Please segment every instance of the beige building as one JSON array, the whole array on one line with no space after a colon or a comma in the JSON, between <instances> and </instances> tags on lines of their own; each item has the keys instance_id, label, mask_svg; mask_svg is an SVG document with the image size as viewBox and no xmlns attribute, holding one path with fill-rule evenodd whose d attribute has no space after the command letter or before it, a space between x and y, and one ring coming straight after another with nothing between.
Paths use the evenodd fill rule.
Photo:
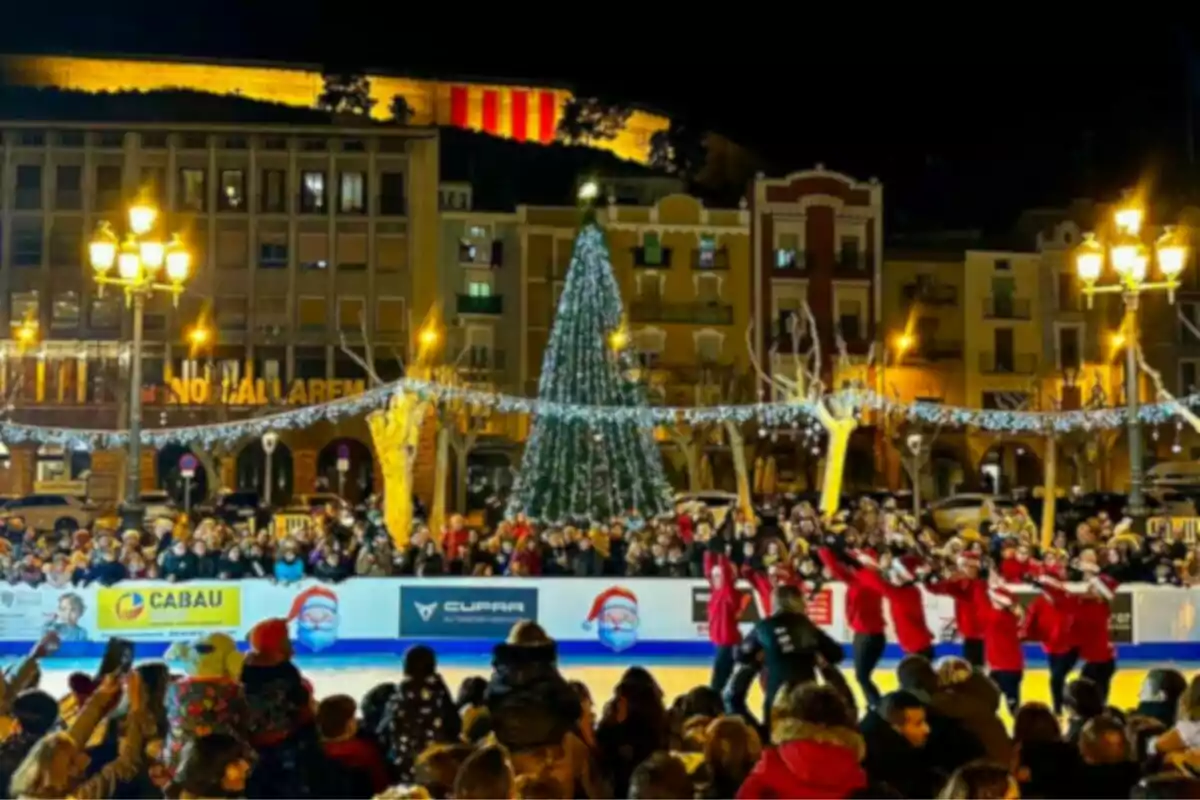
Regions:
<instances>
[{"instance_id":1,"label":"beige building","mask_svg":"<svg viewBox=\"0 0 1200 800\"><path fill-rule=\"evenodd\" d=\"M100 222L124 229L124 209L135 199L156 203L163 212L165 233L179 231L193 255L193 271L178 307L159 295L146 304L143 358L144 428L223 420L363 390L371 378L342 349L343 342L362 357L372 350L379 378L398 378L415 326L438 296L438 143L436 131L394 127L129 125L11 122L3 125L0 196L0 295L9 299L0 311L0 326L36 320L39 341L22 349L11 339L0 343L0 382L14 403L13 419L56 426L123 427L131 317L119 292L100 294L87 261L86 244ZM343 481L352 496L369 491L376 479L365 425L360 419L284 433L271 478L276 497ZM56 480L72 491L91 481L93 493L106 493L123 467L122 453L68 454L13 447L1 482L8 491L27 491ZM205 476L205 489L263 486L261 444L240 442L218 466L210 453L196 453L217 476ZM143 454L143 486L177 489L179 447ZM185 337L197 324L211 329L210 345L196 350ZM349 474L335 473L338 448L344 445L352 454Z\"/></svg>"}]
</instances>

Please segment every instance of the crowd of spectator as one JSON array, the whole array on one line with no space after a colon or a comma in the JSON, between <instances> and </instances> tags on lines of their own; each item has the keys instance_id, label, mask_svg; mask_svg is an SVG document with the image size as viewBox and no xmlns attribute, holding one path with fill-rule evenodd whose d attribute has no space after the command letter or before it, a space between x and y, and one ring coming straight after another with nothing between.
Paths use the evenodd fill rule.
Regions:
<instances>
[{"instance_id":1,"label":"crowd of spectator","mask_svg":"<svg viewBox=\"0 0 1200 800\"><path fill-rule=\"evenodd\" d=\"M980 526L939 533L897 508L894 500L862 498L832 518L824 520L810 503L782 496L761 505L752 521L739 509L713 509L698 503L683 504L671 514L645 520L635 511L604 526L543 526L519 516L509 521L492 517L489 525L469 527L459 515L450 516L444 529L436 532L419 520L402 546L387 531L376 501L358 512L331 506L313 511L306 523L276 532L271 525L257 531L213 517L156 519L140 531L93 529L53 534L29 530L19 516L5 519L0 544L0 574L11 583L60 587L94 582L107 586L126 579L163 579L168 581L265 579L288 583L310 578L334 583L351 577L467 575L478 576L570 576L703 577L703 559L712 537L724 537L736 565L762 572L782 571L806 580L820 580L822 571L815 549L830 535L845 537L850 547L915 550L931 564L952 563L960 551L982 543L1001 566L1006 580L1016 582L1041 569L1061 569L1068 578L1080 574L1079 564L1089 562L1117 581L1183 585L1200 584L1200 546L1189 545L1173 530L1134 535L1125 521L1110 519L1103 511L1069 531L1058 531L1047 548L1025 508L988 509Z\"/></svg>"}]
</instances>

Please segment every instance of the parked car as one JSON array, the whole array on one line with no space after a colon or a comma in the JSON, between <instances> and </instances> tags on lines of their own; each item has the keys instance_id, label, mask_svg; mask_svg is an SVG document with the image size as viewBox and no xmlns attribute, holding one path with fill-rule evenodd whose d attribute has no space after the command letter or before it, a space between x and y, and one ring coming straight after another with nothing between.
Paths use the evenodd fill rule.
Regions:
<instances>
[{"instance_id":1,"label":"parked car","mask_svg":"<svg viewBox=\"0 0 1200 800\"><path fill-rule=\"evenodd\" d=\"M942 533L952 533L961 527L978 528L984 518L984 508L989 502L996 511L1014 510L1015 505L1010 498L978 493L957 494L934 503L930 507L930 514L935 528Z\"/></svg>"},{"instance_id":2,"label":"parked car","mask_svg":"<svg viewBox=\"0 0 1200 800\"><path fill-rule=\"evenodd\" d=\"M91 525L96 515L95 508L76 497L51 494L32 494L8 501L0 511L0 516L5 519L15 516L23 517L27 527L40 531L72 531Z\"/></svg>"}]
</instances>

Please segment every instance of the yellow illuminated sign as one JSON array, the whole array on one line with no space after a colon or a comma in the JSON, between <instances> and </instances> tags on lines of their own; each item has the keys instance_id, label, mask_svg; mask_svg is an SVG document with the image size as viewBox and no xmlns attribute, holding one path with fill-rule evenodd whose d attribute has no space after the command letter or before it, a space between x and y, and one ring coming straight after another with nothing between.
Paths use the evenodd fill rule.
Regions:
<instances>
[{"instance_id":1,"label":"yellow illuminated sign","mask_svg":"<svg viewBox=\"0 0 1200 800\"><path fill-rule=\"evenodd\" d=\"M176 629L217 628L238 628L241 621L240 589L234 585L221 587L123 588L100 588L97 599L97 627L100 632L156 631Z\"/></svg>"},{"instance_id":2,"label":"yellow illuminated sign","mask_svg":"<svg viewBox=\"0 0 1200 800\"><path fill-rule=\"evenodd\" d=\"M301 406L322 403L344 397L350 397L365 393L365 380L325 379L294 380L285 387L279 380L246 379L236 383L225 383L217 384L201 378L188 380L174 378L168 381L170 402L183 405L203 405L217 403L225 405L246 406L277 404Z\"/></svg>"}]
</instances>

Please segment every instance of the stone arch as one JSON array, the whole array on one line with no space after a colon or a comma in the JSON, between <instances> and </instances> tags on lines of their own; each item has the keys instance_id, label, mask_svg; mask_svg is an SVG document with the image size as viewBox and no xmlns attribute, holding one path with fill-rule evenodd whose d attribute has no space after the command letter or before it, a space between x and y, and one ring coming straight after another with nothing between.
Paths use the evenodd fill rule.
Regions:
<instances>
[{"instance_id":1,"label":"stone arch","mask_svg":"<svg viewBox=\"0 0 1200 800\"><path fill-rule=\"evenodd\" d=\"M266 488L266 453L261 440L257 438L243 446L236 457L234 482L237 489L258 492L265 500L267 495ZM292 498L294 491L294 459L290 446L279 440L271 457L270 500L272 506L284 505Z\"/></svg>"},{"instance_id":2,"label":"stone arch","mask_svg":"<svg viewBox=\"0 0 1200 800\"><path fill-rule=\"evenodd\" d=\"M156 455L156 465L157 483L181 508L184 504L185 493L188 493L188 483L184 478L180 469L180 461L187 453L195 456L199 462L190 483L190 503L193 507L209 497L209 493L214 487L210 486L210 476L214 474L210 469L210 465L204 455L183 444L171 443L159 449Z\"/></svg>"}]
</instances>

